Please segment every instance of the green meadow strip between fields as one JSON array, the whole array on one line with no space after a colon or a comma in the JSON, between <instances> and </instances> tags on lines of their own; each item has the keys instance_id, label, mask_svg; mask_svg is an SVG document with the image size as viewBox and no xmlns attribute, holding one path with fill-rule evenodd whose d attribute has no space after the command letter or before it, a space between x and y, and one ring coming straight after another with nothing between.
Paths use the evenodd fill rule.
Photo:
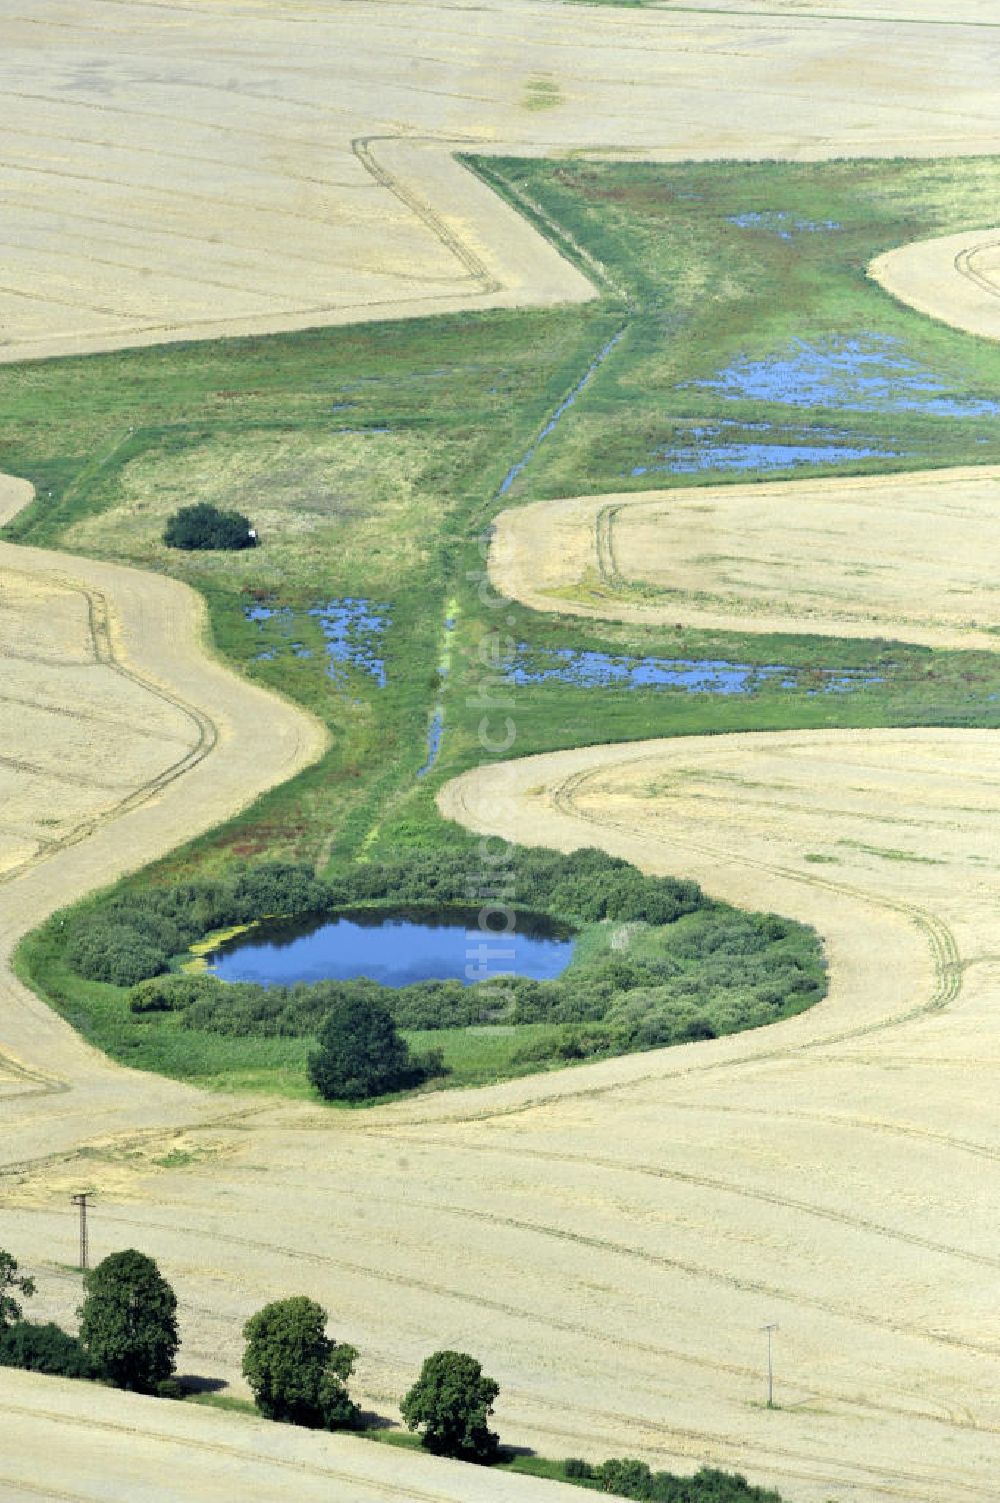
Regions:
<instances>
[{"instance_id":1,"label":"green meadow strip between fields","mask_svg":"<svg viewBox=\"0 0 1000 1503\"><path fill-rule=\"evenodd\" d=\"M443 781L480 762L480 644L495 622L479 598L485 529L501 509L553 496L881 472L1000 461L1000 348L936 324L897 304L864 275L871 258L892 246L993 221L1000 171L994 160L664 164L486 159L472 166L601 282L601 295L586 307L440 317L0 367L0 467L34 481L38 497L4 536L169 572L204 593L216 649L241 673L315 711L329 727L333 744L322 762L136 879L139 885L223 871L234 859L291 858L328 872L398 851L463 847L468 837L438 816L433 797ZM923 725L1000 725L1000 662L989 652L940 652L894 643L580 622L511 605L503 625L518 648L519 681L510 686L517 737L496 758L597 743L744 730ZM166 516L194 499L238 508L260 529L261 547L240 554L178 554L161 543ZM693 692L628 681L648 658L787 669L758 677L745 692ZM85 1030L96 1024L103 1002L67 978L56 953L37 940L22 952L21 971ZM264 1055L229 1075L223 1050L204 1055L201 1078L299 1091L299 1068ZM470 1080L503 1073L504 1048L495 1037L465 1036ZM336 657L336 620L368 621L365 657ZM441 743L429 768L428 730L439 716ZM802 462L773 468L782 445ZM830 691L839 674L853 677L849 690Z\"/></svg>"}]
</instances>

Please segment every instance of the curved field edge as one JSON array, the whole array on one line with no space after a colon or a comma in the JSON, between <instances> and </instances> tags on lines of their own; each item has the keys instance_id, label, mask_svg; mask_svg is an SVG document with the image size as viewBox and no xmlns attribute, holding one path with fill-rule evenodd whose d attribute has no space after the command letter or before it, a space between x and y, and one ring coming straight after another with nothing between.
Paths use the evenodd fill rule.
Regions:
<instances>
[{"instance_id":1,"label":"curved field edge","mask_svg":"<svg viewBox=\"0 0 1000 1503\"><path fill-rule=\"evenodd\" d=\"M499 594L537 612L651 628L673 626L682 616L685 628L746 636L765 634L901 643L946 650L997 651L992 559L984 544L995 512L1000 466L986 465L881 475L700 486L695 491L651 490L537 501L501 512L493 525L488 564L491 582ZM949 553L949 575L933 581L934 560Z\"/></svg>"},{"instance_id":2,"label":"curved field edge","mask_svg":"<svg viewBox=\"0 0 1000 1503\"><path fill-rule=\"evenodd\" d=\"M343 306L320 303L302 309L293 295L286 312L183 319L154 323L124 320L119 331L8 338L0 343L0 363L19 363L200 341L254 337L357 325L373 320L423 319L441 314L587 303L598 295L590 279L496 194L479 182L460 154L468 139L386 133L355 136L349 143L351 155L374 188L384 191L387 208L395 201L427 237L439 257L440 268L432 277L413 276L413 286L386 296L384 288ZM439 290L420 289L427 280Z\"/></svg>"},{"instance_id":3,"label":"curved field edge","mask_svg":"<svg viewBox=\"0 0 1000 1503\"><path fill-rule=\"evenodd\" d=\"M993 340L1000 336L1000 229L991 227L921 240L890 250L877 257L868 268L868 276L898 301L931 318L972 335Z\"/></svg>"},{"instance_id":4,"label":"curved field edge","mask_svg":"<svg viewBox=\"0 0 1000 1503\"><path fill-rule=\"evenodd\" d=\"M123 1117L137 1108L143 1117L161 1094L160 1110L190 1109L194 1100L113 1069L10 974L11 954L22 936L60 907L155 859L179 843L244 808L263 792L317 760L326 746L326 730L308 713L244 681L210 655L206 645L206 611L200 596L180 583L126 568L19 545L0 544L0 562L43 584L50 581L82 591L103 625L102 660L143 690L191 715L199 728L195 751L168 778L159 778L128 796L123 805L5 873L0 889L0 980L5 1002L0 1038L4 1068L16 1078L50 1090L71 1079L77 1091L103 1091ZM30 501L33 487L23 481L0 475L0 506L6 521Z\"/></svg>"}]
</instances>

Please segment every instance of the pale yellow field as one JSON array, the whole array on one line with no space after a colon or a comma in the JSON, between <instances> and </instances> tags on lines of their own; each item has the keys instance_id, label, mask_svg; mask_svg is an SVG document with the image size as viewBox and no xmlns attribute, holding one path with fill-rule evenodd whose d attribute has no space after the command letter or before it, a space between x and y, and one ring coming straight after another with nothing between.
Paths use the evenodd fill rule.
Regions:
<instances>
[{"instance_id":1,"label":"pale yellow field","mask_svg":"<svg viewBox=\"0 0 1000 1503\"><path fill-rule=\"evenodd\" d=\"M195 597L155 575L5 545L0 630L11 725L0 842L0 1237L40 1279L32 1314L71 1321L79 1299L70 1193L94 1189L93 1256L130 1244L153 1253L181 1295L182 1371L238 1381L241 1322L265 1300L304 1291L327 1304L334 1333L360 1346L359 1396L389 1413L430 1349L470 1348L504 1387L497 1418L503 1435L554 1455L642 1453L653 1463L737 1467L800 1503L988 1503L996 1489L1000 1135L996 1078L1000 784L991 736L954 730L731 737L584 750L481 771L444 790L444 808L473 827L556 844L598 843L655 870L696 876L716 895L816 923L831 955L831 995L817 1010L771 1030L357 1114L211 1097L109 1065L15 980L8 965L17 938L54 909L224 817L319 752L318 728L205 658ZM1000 150L992 3L733 0L714 9L603 9L509 0L484 5L278 0L188 4L47 0L23 12L0 0L5 269L0 294L1 359L444 310L589 297L589 285L450 158L453 149L718 157L979 153ZM768 518L734 487L698 493L700 519L640 496L612 518L613 566L602 580L593 501L521 513L536 566L503 585L542 607L639 620L676 586L686 621L890 634L928 642L992 642L988 517L995 474L961 473L770 491ZM188 1409L0 1373L4 1436L0 1497L219 1499L240 1488L261 1497L554 1499L558 1491ZM128 554L153 561L163 479L136 468L113 529ZM777 1319L777 1410L764 1410L762 1323ZM122 736L112 767L69 709ZM684 578L649 555L669 535ZM933 565L945 537L955 558L946 586ZM27 488L6 482L0 513L24 503ZM748 553L738 578L723 555ZM815 546L827 570L801 568Z\"/></svg>"},{"instance_id":2,"label":"pale yellow field","mask_svg":"<svg viewBox=\"0 0 1000 1503\"><path fill-rule=\"evenodd\" d=\"M244 682L206 655L203 642L205 611L199 596L173 580L112 565L0 542L0 657L3 661L0 847L0 1091L20 1098L3 1125L4 1160L15 1163L64 1152L88 1137L125 1129L136 1131L205 1114L206 1102L174 1083L124 1072L93 1051L10 973L10 955L23 934L50 913L228 816L317 757L325 744L325 731L312 717ZM31 499L27 483L0 476L0 523ZM29 1103L24 1097L28 1081L37 1083Z\"/></svg>"},{"instance_id":3,"label":"pale yellow field","mask_svg":"<svg viewBox=\"0 0 1000 1503\"><path fill-rule=\"evenodd\" d=\"M0 284L0 359L491 306L587 298L591 287L511 211L451 159L456 148L550 154L581 150L659 158L984 153L1000 149L1000 111L992 46L998 20L990 0L886 0L878 5L760 0L654 11L497 0L473 7L447 0L286 0L143 4L128 0L0 0L0 190L4 197L3 274Z\"/></svg>"},{"instance_id":4,"label":"pale yellow field","mask_svg":"<svg viewBox=\"0 0 1000 1503\"><path fill-rule=\"evenodd\" d=\"M898 300L962 330L990 338L1000 338L1000 230L987 229L934 238L895 249L875 259L868 273Z\"/></svg>"},{"instance_id":5,"label":"pale yellow field","mask_svg":"<svg viewBox=\"0 0 1000 1503\"><path fill-rule=\"evenodd\" d=\"M4 1418L5 1450L0 1462L0 1496L5 1500L32 1500L42 1497L55 1503L186 1503L195 1498L226 1503L240 1495L272 1503L434 1503L573 1503L578 1490L528 1478L513 1478L421 1455L373 1447L356 1438L314 1434L245 1417L162 1403L86 1385L6 1371L0 1372L0 1405ZM16 1466L16 1457L28 1454L35 1460L30 1478Z\"/></svg>"},{"instance_id":6,"label":"pale yellow field","mask_svg":"<svg viewBox=\"0 0 1000 1503\"><path fill-rule=\"evenodd\" d=\"M634 622L888 638L953 648L997 648L1000 625L1000 555L994 526L1000 505L1000 468L980 467L886 476L733 485L586 497L540 502L500 514L495 524L489 571L497 591L539 610Z\"/></svg>"}]
</instances>

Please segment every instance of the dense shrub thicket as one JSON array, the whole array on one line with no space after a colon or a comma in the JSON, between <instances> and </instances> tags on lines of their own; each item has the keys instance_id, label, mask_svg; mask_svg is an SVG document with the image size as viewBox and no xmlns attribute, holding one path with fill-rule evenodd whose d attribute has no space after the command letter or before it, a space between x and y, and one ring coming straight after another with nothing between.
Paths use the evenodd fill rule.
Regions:
<instances>
[{"instance_id":1,"label":"dense shrub thicket","mask_svg":"<svg viewBox=\"0 0 1000 1503\"><path fill-rule=\"evenodd\" d=\"M694 1475L685 1477L664 1471L652 1472L647 1464L637 1459L613 1458L597 1466L572 1457L563 1464L567 1480L596 1484L601 1492L645 1503L783 1503L779 1493L750 1485L742 1475L704 1467Z\"/></svg>"},{"instance_id":2,"label":"dense shrub thicket","mask_svg":"<svg viewBox=\"0 0 1000 1503\"><path fill-rule=\"evenodd\" d=\"M265 987L250 983L225 983L210 975L164 975L139 983L129 994L134 1013L182 1012L181 1026L230 1037L312 1037L332 1012L356 1003L383 1004L399 1028L427 1030L496 1024L570 1024L561 1037L525 1045L519 1053L524 1064L559 1057L570 1059L648 1049L762 1025L812 1004L824 993L824 973L812 936L799 926L772 918L710 906L645 936L656 953L607 952L573 966L560 978L546 982L514 976L464 987L458 980L431 980L392 990L367 979Z\"/></svg>"},{"instance_id":3,"label":"dense shrub thicket","mask_svg":"<svg viewBox=\"0 0 1000 1503\"><path fill-rule=\"evenodd\" d=\"M198 503L181 508L169 518L162 539L169 546L184 550L240 550L252 547L256 542L249 519L237 511L220 509L208 503Z\"/></svg>"},{"instance_id":4,"label":"dense shrub thicket","mask_svg":"<svg viewBox=\"0 0 1000 1503\"><path fill-rule=\"evenodd\" d=\"M330 907L331 887L315 878L309 867L280 861L236 870L228 877L139 890L135 889L77 911L65 924L64 956L71 968L86 979L128 986L166 971L171 957L183 953L189 945L211 930L251 922L265 915L306 915L323 913Z\"/></svg>"},{"instance_id":5,"label":"dense shrub thicket","mask_svg":"<svg viewBox=\"0 0 1000 1503\"><path fill-rule=\"evenodd\" d=\"M69 1378L89 1378L99 1376L99 1372L78 1339L64 1331L54 1323L35 1323L20 1319L0 1333L0 1365Z\"/></svg>"},{"instance_id":6,"label":"dense shrub thicket","mask_svg":"<svg viewBox=\"0 0 1000 1503\"><path fill-rule=\"evenodd\" d=\"M303 865L275 861L237 870L230 877L131 891L79 912L69 921L64 951L71 968L87 979L127 986L166 971L170 959L210 930L248 923L265 916L312 916L354 906L390 903L394 906L452 907L493 901L495 894L482 892L482 864L471 853L443 856L439 853L385 863L361 863L324 882ZM667 924L705 904L697 884L644 875L626 862L590 849L567 856L547 851L518 851L505 883L519 909L538 910L575 924L607 918Z\"/></svg>"},{"instance_id":7,"label":"dense shrub thicket","mask_svg":"<svg viewBox=\"0 0 1000 1503\"><path fill-rule=\"evenodd\" d=\"M483 861L475 851L417 853L391 862L358 864L330 879L333 907L370 903L450 907L508 902L520 910L539 912L577 924L613 919L667 924L707 903L696 883L646 875L626 861L594 848L583 848L568 855L544 849L511 849L510 864L491 876L484 876Z\"/></svg>"},{"instance_id":8,"label":"dense shrub thicket","mask_svg":"<svg viewBox=\"0 0 1000 1503\"><path fill-rule=\"evenodd\" d=\"M222 878L131 890L74 912L65 922L62 951L69 966L84 978L130 987L130 1008L136 1015L174 1012L179 1027L230 1037L315 1037L331 1013L363 1003L384 1006L398 1029L429 1030L488 1025L563 1024L560 1033L524 1044L515 1062L523 1065L632 1052L761 1026L813 1004L826 989L822 960L811 932L774 917L742 913L708 901L694 883L644 875L625 861L588 848L571 854L513 849L508 869L484 885L481 860L476 852L419 853L388 862L359 864L322 881L306 866L277 862L239 869ZM171 961L208 932L271 917L318 917L355 908L414 906L437 912L516 900L518 908L577 928L606 921L629 926L619 949L611 949L607 938L588 946L561 977L545 982L510 975L466 986L457 980L431 980L395 990L365 979L267 987L170 972Z\"/></svg>"}]
</instances>

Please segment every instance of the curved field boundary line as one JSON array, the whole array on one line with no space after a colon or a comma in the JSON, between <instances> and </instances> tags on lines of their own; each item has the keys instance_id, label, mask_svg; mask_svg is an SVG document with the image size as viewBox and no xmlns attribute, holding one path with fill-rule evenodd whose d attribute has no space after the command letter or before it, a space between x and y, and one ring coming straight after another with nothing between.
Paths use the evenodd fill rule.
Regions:
<instances>
[{"instance_id":1,"label":"curved field boundary line","mask_svg":"<svg viewBox=\"0 0 1000 1503\"><path fill-rule=\"evenodd\" d=\"M962 276L974 282L991 298L1000 298L1000 286L979 272L974 265L975 258L987 251L1000 251L1000 231L997 238L978 245L972 249L960 251L954 261L956 271Z\"/></svg>"},{"instance_id":2,"label":"curved field boundary line","mask_svg":"<svg viewBox=\"0 0 1000 1503\"><path fill-rule=\"evenodd\" d=\"M896 300L931 318L968 333L992 339L1000 338L1000 229L992 228L937 237L899 247L874 258L868 269L868 275ZM989 253L996 264L991 278L975 262Z\"/></svg>"},{"instance_id":3,"label":"curved field boundary line","mask_svg":"<svg viewBox=\"0 0 1000 1503\"><path fill-rule=\"evenodd\" d=\"M681 617L688 627L739 633L765 632L903 642L939 647L998 651L994 578L983 548L984 529L992 529L1000 487L1000 465L964 466L873 475L715 484L677 490L647 490L536 501L501 512L494 520L488 567L494 591L535 611L627 623L674 626ZM951 547L953 591L928 591L928 556ZM711 558L749 553L749 581L733 584ZM755 565L755 554L782 551L796 566L777 573ZM847 575L848 565L871 580L864 594ZM885 550L897 549L883 577ZM903 527L904 518L920 523L908 533Z\"/></svg>"},{"instance_id":4,"label":"curved field boundary line","mask_svg":"<svg viewBox=\"0 0 1000 1503\"><path fill-rule=\"evenodd\" d=\"M621 509L620 503L601 507L597 512L594 529L594 544L597 567L599 577L604 584L613 589L620 587L622 582L614 552L613 527Z\"/></svg>"},{"instance_id":5,"label":"curved field boundary line","mask_svg":"<svg viewBox=\"0 0 1000 1503\"><path fill-rule=\"evenodd\" d=\"M344 1468L265 1454L246 1446L195 1437L186 1429L182 1437L147 1426L85 1416L70 1415L62 1411L15 1404L5 1401L3 1406L5 1414L46 1419L59 1425L81 1427L90 1432L99 1432L119 1437L140 1438L145 1444L175 1446L180 1442L188 1450L219 1456L237 1462L247 1462L351 1484L365 1483L366 1479ZM397 1485L380 1478L372 1480L383 1496L422 1503L454 1503L454 1492L433 1491L409 1483Z\"/></svg>"},{"instance_id":6,"label":"curved field boundary line","mask_svg":"<svg viewBox=\"0 0 1000 1503\"><path fill-rule=\"evenodd\" d=\"M96 1443L78 1477L66 1466L70 1487L33 1485L47 1477L45 1458L36 1457L37 1469L26 1489L19 1475L11 1477L12 1497L24 1491L77 1503L91 1503L105 1496L100 1487L113 1448L134 1471L134 1485L152 1500L184 1495L203 1466L207 1470L208 1497L234 1496L233 1487L249 1482L252 1495L285 1500L303 1495L295 1490L306 1488L309 1500L331 1495L350 1500L426 1503L478 1503L571 1498L572 1490L544 1479L492 1473L460 1462L378 1446L350 1434L331 1434L276 1424L254 1415L224 1415L210 1410L178 1405L167 1415L162 1402L136 1394L6 1369L2 1377L2 1406L14 1434L20 1421L28 1438L44 1426L49 1435L84 1430ZM126 1498L126 1472L110 1496ZM281 1491L257 1493L262 1486ZM0 1491L8 1479L0 1474Z\"/></svg>"},{"instance_id":7,"label":"curved field boundary line","mask_svg":"<svg viewBox=\"0 0 1000 1503\"><path fill-rule=\"evenodd\" d=\"M755 869L774 877L852 900L903 918L918 931L927 947L933 978L931 992L916 1004L883 1017L788 1042L783 1041L784 1025L775 1023L765 1030L772 1042L759 1046L753 1041L760 1030L727 1036L733 1051L722 1058L707 1057L704 1049L659 1050L650 1055L632 1054L579 1070L529 1078L515 1100L503 1100L513 1089L495 1091L492 1106L470 1101L468 1109L433 1115L433 1123L489 1120L523 1114L551 1101L619 1095L641 1090L652 1082L732 1071L753 1064L792 1059L901 1026L945 1010L961 992L963 965L952 930L942 919L927 910L846 883L818 877L776 862L755 862ZM611 817L598 819L579 809L579 795L588 781L611 766L617 770L654 761L662 747L677 747L678 742L643 742L638 756L635 743L621 743L620 757L569 775L549 786L546 799L561 815L594 831L599 844L601 827L623 831L632 844L657 850L658 837L642 835ZM500 817L484 820L465 803L465 789L474 790L492 772L489 766L458 776L440 790L437 801L443 815L471 829L508 838ZM684 837L684 849L724 861L731 857L726 848ZM576 753L548 753L519 760L519 770L531 777L534 763L550 767L557 759L574 757ZM837 733L798 732L812 739ZM797 733L779 733L784 742L791 742ZM683 868L683 855L670 865ZM589 835L578 843L593 843Z\"/></svg>"},{"instance_id":8,"label":"curved field boundary line","mask_svg":"<svg viewBox=\"0 0 1000 1503\"><path fill-rule=\"evenodd\" d=\"M835 994L820 1007L766 1029L766 1044L745 1033L728 1036L726 1050L703 1046L629 1056L525 1081L517 1092L511 1087L496 1089L490 1105L478 1093L446 1120L482 1121L520 1115L557 1100L639 1095L654 1082L733 1072L743 1065L829 1057L832 1046L880 1035L943 1012L959 998L968 963L961 957L951 925L926 907L775 862L757 861L753 869L812 891L825 892L902 919L919 936L931 965L919 999L874 1018L836 1027ZM474 830L532 843L537 837L511 824L503 813L516 787L531 788L550 775L559 761L586 755L568 751L477 770L452 781L438 794L441 813ZM642 848L656 854L660 841L610 817L595 819L579 808L579 794L590 772L586 769L548 783L547 797L551 807L562 806L562 816L585 826L575 838L566 824L539 832L537 840L569 849L575 844L593 844L595 833L604 847L624 855L622 840L608 847L599 837L601 826L627 837L630 857L643 865ZM666 867L656 858L651 869L689 872L684 851L704 853L718 866L732 859L731 849L685 836ZM854 1125L951 1147L951 1135L925 1132L902 1123L870 1121L851 1113ZM634 743L599 749L604 755L593 773L641 762ZM792 743L797 735L818 746L834 742L837 732L762 734L757 739ZM514 776L497 787L495 811L475 793L509 772ZM768 905L793 913L761 888L761 896L748 906ZM875 731L875 740L901 734L910 739L936 733ZM808 1119L842 1125L837 1116L811 1114ZM980 1151L975 1143L963 1138L956 1146L972 1154ZM446 1118L426 1115L423 1120L436 1126ZM971 732L952 731L957 745ZM725 891L720 895L739 904L740 899ZM712 737L704 745L718 745L723 738ZM676 751L681 742L660 743ZM807 920L824 928L814 914ZM406 1116L416 1123L416 1108Z\"/></svg>"},{"instance_id":9,"label":"curved field boundary line","mask_svg":"<svg viewBox=\"0 0 1000 1503\"><path fill-rule=\"evenodd\" d=\"M458 159L456 148L484 148L479 138L385 133L357 136L350 141L350 153L373 183L389 192L461 268L450 290L427 292L404 289L397 295L336 304L318 302L305 306L291 304L285 311L130 324L117 331L0 343L0 364L188 341L256 336L363 323L505 307L529 307L589 301L598 295L593 281L534 227L529 214L485 184L484 179ZM415 149L405 171L383 159L394 149ZM434 196L450 200L454 211L446 215L431 202ZM446 275L414 276L413 283L448 282ZM472 242L475 237L489 256L489 262ZM426 158L424 173L417 170L420 155ZM491 140L490 151L501 149Z\"/></svg>"},{"instance_id":10,"label":"curved field boundary line","mask_svg":"<svg viewBox=\"0 0 1000 1503\"><path fill-rule=\"evenodd\" d=\"M816 876L782 864L758 861L753 863L757 870L806 886L844 896L903 916L919 929L927 942L932 959L935 985L929 998L906 1011L834 1034L824 1035L794 1049L823 1047L903 1025L921 1016L940 1011L958 996L962 982L962 963L955 937L948 925L926 909L872 893L851 884ZM556 809L597 829L605 826L627 830L628 826L610 817L593 817L579 807L579 795L595 774L590 770L581 770L552 788L549 799ZM727 859L730 854L726 848L685 838L684 847L718 859ZM653 759L664 743L645 743L648 749L644 755L623 758L615 764L617 770L623 770ZM793 744L795 732L787 733L762 733L780 735L786 744ZM647 837L649 843L655 843L655 837Z\"/></svg>"},{"instance_id":11,"label":"curved field boundary line","mask_svg":"<svg viewBox=\"0 0 1000 1503\"><path fill-rule=\"evenodd\" d=\"M469 277L478 284L481 295L486 296L502 290L504 284L496 278L479 255L457 234L422 196L404 182L400 176L379 163L372 149L373 144L383 141L405 139L399 136L373 136L353 138L350 148L357 160L375 181L386 188L426 226L450 254L454 256L465 269Z\"/></svg>"},{"instance_id":12,"label":"curved field boundary line","mask_svg":"<svg viewBox=\"0 0 1000 1503\"><path fill-rule=\"evenodd\" d=\"M24 870L52 858L60 851L87 838L103 825L142 805L203 760L218 745L219 731L216 722L203 710L158 686L149 678L127 667L117 655L111 637L107 596L78 584L69 579L50 576L52 582L82 597L86 603L94 660L151 696L159 699L188 718L195 730L194 744L170 766L141 783L112 808L86 820L65 836L47 840L38 852L0 874L0 885L15 881Z\"/></svg>"},{"instance_id":13,"label":"curved field boundary line","mask_svg":"<svg viewBox=\"0 0 1000 1503\"><path fill-rule=\"evenodd\" d=\"M132 1077L83 1044L73 1030L40 1004L10 973L10 959L19 938L55 910L239 811L262 792L318 759L328 743L326 729L305 712L244 681L210 657L204 644L207 619L202 599L181 583L131 569L11 544L0 544L0 565L9 557L19 574L84 598L93 661L177 712L192 725L192 745L129 792L116 806L87 819L61 839L55 838L0 880L0 988L8 993L0 1055L5 1073L43 1093L69 1090L66 1077L91 1072L115 1080L123 1109L131 1096L150 1092L149 1077ZM6 523L33 498L29 483L0 475L0 523ZM45 1036L34 1046L31 1017L46 1017ZM198 811L198 788L207 796L203 814ZM46 1050L45 1067L36 1061L38 1049ZM177 1086L178 1097L195 1095ZM66 870L71 854L76 870ZM199 704L191 688L205 697Z\"/></svg>"}]
</instances>

